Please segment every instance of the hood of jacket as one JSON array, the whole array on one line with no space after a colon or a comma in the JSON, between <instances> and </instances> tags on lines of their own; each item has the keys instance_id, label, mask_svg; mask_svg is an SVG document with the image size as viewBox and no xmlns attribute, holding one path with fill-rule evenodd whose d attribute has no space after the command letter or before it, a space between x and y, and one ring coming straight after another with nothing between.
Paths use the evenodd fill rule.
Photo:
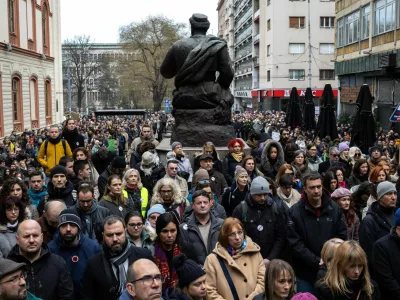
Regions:
<instances>
[{"instance_id":1,"label":"hood of jacket","mask_svg":"<svg viewBox=\"0 0 400 300\"><path fill-rule=\"evenodd\" d=\"M59 197L62 199L63 199L72 193L74 187L71 181L67 180L67 182L64 188L60 188L60 189L54 187L53 183L50 181L49 180L48 187L48 194L52 197Z\"/></svg>"},{"instance_id":2,"label":"hood of jacket","mask_svg":"<svg viewBox=\"0 0 400 300\"><path fill-rule=\"evenodd\" d=\"M72 245L74 246L69 247L65 245L61 236L58 230L57 230L55 234L53 239L57 245L61 248L73 248L81 246L84 241L84 239L87 237L80 232L78 232L79 240L78 244Z\"/></svg>"},{"instance_id":3,"label":"hood of jacket","mask_svg":"<svg viewBox=\"0 0 400 300\"><path fill-rule=\"evenodd\" d=\"M290 194L288 197L282 192L280 188L277 189L277 194L279 197L280 198L285 201L285 202L294 204L296 202L301 198L301 194L295 189L293 187Z\"/></svg>"},{"instance_id":4,"label":"hood of jacket","mask_svg":"<svg viewBox=\"0 0 400 300\"><path fill-rule=\"evenodd\" d=\"M15 245L11 250L7 258L17 262L23 262L27 264L27 265L32 264L27 259L20 254L18 245ZM47 245L44 243L43 243L41 248L41 252L39 257L35 262L40 260L50 255L51 254L49 249Z\"/></svg>"},{"instance_id":5,"label":"hood of jacket","mask_svg":"<svg viewBox=\"0 0 400 300\"><path fill-rule=\"evenodd\" d=\"M271 170L275 169L275 171L278 171L280 167L281 166L285 163L284 156L284 152L282 147L280 143L275 141L270 141L266 144L265 145L261 155L261 166L266 170ZM268 157L268 153L271 147L275 147L276 148L278 152L276 162L273 167Z\"/></svg>"}]
</instances>

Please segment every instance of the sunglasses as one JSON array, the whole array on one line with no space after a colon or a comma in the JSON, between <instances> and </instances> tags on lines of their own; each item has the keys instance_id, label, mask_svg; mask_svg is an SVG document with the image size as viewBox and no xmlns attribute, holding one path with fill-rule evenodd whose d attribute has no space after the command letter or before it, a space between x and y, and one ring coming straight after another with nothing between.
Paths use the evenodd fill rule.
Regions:
<instances>
[{"instance_id":1,"label":"sunglasses","mask_svg":"<svg viewBox=\"0 0 400 300\"><path fill-rule=\"evenodd\" d=\"M332 154L333 157L339 157L339 155L337 154Z\"/></svg>"},{"instance_id":2,"label":"sunglasses","mask_svg":"<svg viewBox=\"0 0 400 300\"><path fill-rule=\"evenodd\" d=\"M357 153L353 156L357 157L361 157L361 154L359 153Z\"/></svg>"}]
</instances>

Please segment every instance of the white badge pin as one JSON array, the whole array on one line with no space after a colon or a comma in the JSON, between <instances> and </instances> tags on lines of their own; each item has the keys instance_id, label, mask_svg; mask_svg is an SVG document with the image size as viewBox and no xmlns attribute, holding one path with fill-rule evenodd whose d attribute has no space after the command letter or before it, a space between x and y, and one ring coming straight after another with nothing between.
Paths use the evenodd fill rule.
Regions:
<instances>
[{"instance_id":1,"label":"white badge pin","mask_svg":"<svg viewBox=\"0 0 400 300\"><path fill-rule=\"evenodd\" d=\"M118 210L122 212L123 211L123 207L121 206L120 205L118 209L120 209Z\"/></svg>"},{"instance_id":2,"label":"white badge pin","mask_svg":"<svg viewBox=\"0 0 400 300\"><path fill-rule=\"evenodd\" d=\"M263 231L263 227L264 226L260 225L257 227L258 231Z\"/></svg>"},{"instance_id":3,"label":"white badge pin","mask_svg":"<svg viewBox=\"0 0 400 300\"><path fill-rule=\"evenodd\" d=\"M187 230L188 229L188 225L186 224L184 224L183 227L184 230Z\"/></svg>"},{"instance_id":4,"label":"white badge pin","mask_svg":"<svg viewBox=\"0 0 400 300\"><path fill-rule=\"evenodd\" d=\"M215 181L215 177L211 177L211 180L214 181Z\"/></svg>"}]
</instances>

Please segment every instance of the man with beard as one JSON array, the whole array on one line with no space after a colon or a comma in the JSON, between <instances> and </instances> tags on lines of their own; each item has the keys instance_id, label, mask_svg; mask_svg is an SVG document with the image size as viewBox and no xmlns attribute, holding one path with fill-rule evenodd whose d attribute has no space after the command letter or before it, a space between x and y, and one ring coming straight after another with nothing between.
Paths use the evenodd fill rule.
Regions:
<instances>
[{"instance_id":1,"label":"man with beard","mask_svg":"<svg viewBox=\"0 0 400 300\"><path fill-rule=\"evenodd\" d=\"M25 268L26 264L22 263L17 263L11 260L7 259L0 259L0 300L41 300L28 291L27 293L26 282L25 280L27 275Z\"/></svg>"},{"instance_id":2,"label":"man with beard","mask_svg":"<svg viewBox=\"0 0 400 300\"><path fill-rule=\"evenodd\" d=\"M47 193L47 187L44 183L44 176L42 172L38 171L35 171L30 174L29 175L29 187L28 191L29 197L33 204L37 207L40 201Z\"/></svg>"},{"instance_id":3,"label":"man with beard","mask_svg":"<svg viewBox=\"0 0 400 300\"><path fill-rule=\"evenodd\" d=\"M159 142L153 137L152 132L150 125L146 124L145 123L142 127L141 133L140 133L139 137L135 138L132 143L130 148L128 151L127 156L128 160L130 159L132 152L136 150L139 144L145 141L152 142L156 148L158 146Z\"/></svg>"},{"instance_id":4,"label":"man with beard","mask_svg":"<svg viewBox=\"0 0 400 300\"><path fill-rule=\"evenodd\" d=\"M59 164L60 158L64 156L68 156L72 157L71 149L67 141L61 139L61 136L59 132L59 128L55 125L51 125L49 135L46 141L41 144L37 158L37 159L41 166L45 169L46 175L50 175L50 173L53 167Z\"/></svg>"},{"instance_id":5,"label":"man with beard","mask_svg":"<svg viewBox=\"0 0 400 300\"><path fill-rule=\"evenodd\" d=\"M290 138L290 131L287 129L286 128L282 128L280 131L280 138L279 142L282 146L283 149L285 149L286 145Z\"/></svg>"},{"instance_id":6,"label":"man with beard","mask_svg":"<svg viewBox=\"0 0 400 300\"><path fill-rule=\"evenodd\" d=\"M67 178L67 171L62 165L56 165L52 170L50 174L50 180L48 184L48 194L43 197L39 203L37 209L40 215L42 215L44 209L44 205L49 201L56 200L62 200L68 208L76 204L77 199L76 192L72 183Z\"/></svg>"},{"instance_id":7,"label":"man with beard","mask_svg":"<svg viewBox=\"0 0 400 300\"><path fill-rule=\"evenodd\" d=\"M158 155L149 151L143 152L142 159L139 169L139 172L143 186L149 191L149 198L150 200L153 194L153 189L157 182L159 180L165 176L165 169L163 165L159 161Z\"/></svg>"},{"instance_id":8,"label":"man with beard","mask_svg":"<svg viewBox=\"0 0 400 300\"><path fill-rule=\"evenodd\" d=\"M71 148L72 153L76 148L85 146L83 136L79 134L75 124L75 120L70 118L65 121L65 125L62 134L62 138L63 138L67 141Z\"/></svg>"},{"instance_id":9,"label":"man with beard","mask_svg":"<svg viewBox=\"0 0 400 300\"><path fill-rule=\"evenodd\" d=\"M200 168L204 169L208 172L210 179L210 185L212 189L215 193L217 195L218 199L221 199L223 193L226 187L227 188L228 187L224 175L213 168L213 156L209 154L204 154L199 157L200 163Z\"/></svg>"},{"instance_id":10,"label":"man with beard","mask_svg":"<svg viewBox=\"0 0 400 300\"><path fill-rule=\"evenodd\" d=\"M83 280L82 295L82 300L91 300L95 299L100 300L116 300L121 294L126 285L127 281L126 275L129 267L134 261L144 258L154 261L150 251L146 249L133 246L128 241L126 237L126 226L122 218L115 216L109 216L104 220L103 235L103 252L98 253L93 257L89 259Z\"/></svg>"},{"instance_id":11,"label":"man with beard","mask_svg":"<svg viewBox=\"0 0 400 300\"><path fill-rule=\"evenodd\" d=\"M58 229L52 242L49 243L48 246L51 252L60 256L64 259L71 274L73 282L75 299L81 299L81 292L83 275L89 258L100 252L101 250L97 242L88 238L80 232L82 227L80 218L75 214L68 212L68 210L64 210L60 215L58 219Z\"/></svg>"},{"instance_id":12,"label":"man with beard","mask_svg":"<svg viewBox=\"0 0 400 300\"><path fill-rule=\"evenodd\" d=\"M43 214L37 221L41 227L43 235L43 240L45 244L49 244L53 240L55 232L56 232L57 228L58 221L58 217L62 211L66 209L65 203L60 200L55 200L47 202L44 206L44 210Z\"/></svg>"},{"instance_id":13,"label":"man with beard","mask_svg":"<svg viewBox=\"0 0 400 300\"><path fill-rule=\"evenodd\" d=\"M26 264L27 274L26 281L28 290L40 298L48 300L68 300L73 299L73 285L71 277L64 260L59 256L50 252L47 245L43 244L43 235L39 224L33 220L25 220L18 227L16 238L17 243L12 249L7 258L17 262Z\"/></svg>"}]
</instances>

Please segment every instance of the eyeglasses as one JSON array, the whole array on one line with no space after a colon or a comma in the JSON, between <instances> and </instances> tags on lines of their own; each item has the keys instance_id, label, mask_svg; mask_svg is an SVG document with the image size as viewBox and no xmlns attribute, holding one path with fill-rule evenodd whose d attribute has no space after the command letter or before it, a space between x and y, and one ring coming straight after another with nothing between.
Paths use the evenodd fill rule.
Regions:
<instances>
[{"instance_id":1,"label":"eyeglasses","mask_svg":"<svg viewBox=\"0 0 400 300\"><path fill-rule=\"evenodd\" d=\"M357 153L353 156L357 157L361 157L361 153Z\"/></svg>"},{"instance_id":2,"label":"eyeglasses","mask_svg":"<svg viewBox=\"0 0 400 300\"><path fill-rule=\"evenodd\" d=\"M160 274L159 275L151 276L145 276L141 278L131 282L132 284L138 282L138 281L142 281L143 284L147 286L151 286L155 280L158 284L164 283L165 281L165 276Z\"/></svg>"},{"instance_id":3,"label":"eyeglasses","mask_svg":"<svg viewBox=\"0 0 400 300\"><path fill-rule=\"evenodd\" d=\"M168 193L172 193L172 190L160 190L160 193L166 193L164 194Z\"/></svg>"},{"instance_id":4,"label":"eyeglasses","mask_svg":"<svg viewBox=\"0 0 400 300\"><path fill-rule=\"evenodd\" d=\"M128 223L128 226L135 228L141 228L143 225L143 223Z\"/></svg>"},{"instance_id":5,"label":"eyeglasses","mask_svg":"<svg viewBox=\"0 0 400 300\"><path fill-rule=\"evenodd\" d=\"M339 155L337 154L332 154L333 157L339 157Z\"/></svg>"},{"instance_id":6,"label":"eyeglasses","mask_svg":"<svg viewBox=\"0 0 400 300\"><path fill-rule=\"evenodd\" d=\"M25 271L24 270L21 274L17 275L6 281L2 282L0 282L0 284L10 283L15 284L18 282L20 281L18 280L25 279L27 276L27 272Z\"/></svg>"},{"instance_id":7,"label":"eyeglasses","mask_svg":"<svg viewBox=\"0 0 400 300\"><path fill-rule=\"evenodd\" d=\"M243 231L239 230L241 231L232 232L232 233L228 235L228 237L235 238L237 236L241 237L243 235Z\"/></svg>"}]
</instances>

